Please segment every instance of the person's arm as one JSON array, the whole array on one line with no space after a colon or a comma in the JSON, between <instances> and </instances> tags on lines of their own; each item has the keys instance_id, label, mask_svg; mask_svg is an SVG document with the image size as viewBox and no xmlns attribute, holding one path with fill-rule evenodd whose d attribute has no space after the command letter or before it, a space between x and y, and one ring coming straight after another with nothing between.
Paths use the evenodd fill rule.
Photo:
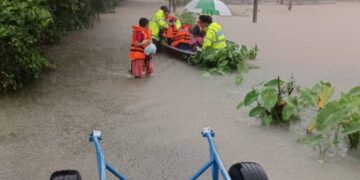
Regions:
<instances>
[{"instance_id":1,"label":"person's arm","mask_svg":"<svg viewBox=\"0 0 360 180\"><path fill-rule=\"evenodd\" d=\"M134 43L135 41L135 46L146 46L150 44L151 42L148 40L144 40L144 37L142 33L141 32L137 32L134 36L135 40Z\"/></svg>"},{"instance_id":2,"label":"person's arm","mask_svg":"<svg viewBox=\"0 0 360 180\"><path fill-rule=\"evenodd\" d=\"M176 20L176 21L175 25L177 30L181 28L181 24L182 25L180 20Z\"/></svg>"},{"instance_id":3,"label":"person's arm","mask_svg":"<svg viewBox=\"0 0 360 180\"><path fill-rule=\"evenodd\" d=\"M157 13L155 16L155 20L159 27L162 28L167 28L168 26L168 25L165 20L164 14L162 13Z\"/></svg>"},{"instance_id":4,"label":"person's arm","mask_svg":"<svg viewBox=\"0 0 360 180\"><path fill-rule=\"evenodd\" d=\"M203 42L202 48L205 49L208 47L211 47L212 43L213 36L214 37L217 35L213 33L215 32L210 30L209 30L205 32L207 33L206 34L204 39Z\"/></svg>"}]
</instances>

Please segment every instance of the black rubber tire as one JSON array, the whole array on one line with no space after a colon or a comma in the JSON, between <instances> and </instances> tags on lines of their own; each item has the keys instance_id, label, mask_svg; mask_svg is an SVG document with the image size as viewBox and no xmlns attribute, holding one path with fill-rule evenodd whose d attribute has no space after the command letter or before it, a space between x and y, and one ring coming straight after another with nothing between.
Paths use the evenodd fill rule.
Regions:
<instances>
[{"instance_id":1,"label":"black rubber tire","mask_svg":"<svg viewBox=\"0 0 360 180\"><path fill-rule=\"evenodd\" d=\"M258 163L252 162L240 162L242 163L237 163L231 166L229 170L229 174L232 180L268 180L268 178L264 170Z\"/></svg>"},{"instance_id":2,"label":"black rubber tire","mask_svg":"<svg viewBox=\"0 0 360 180\"><path fill-rule=\"evenodd\" d=\"M57 171L52 174L50 178L50 180L81 180L81 176L79 172L76 170L60 170L62 171Z\"/></svg>"}]
</instances>

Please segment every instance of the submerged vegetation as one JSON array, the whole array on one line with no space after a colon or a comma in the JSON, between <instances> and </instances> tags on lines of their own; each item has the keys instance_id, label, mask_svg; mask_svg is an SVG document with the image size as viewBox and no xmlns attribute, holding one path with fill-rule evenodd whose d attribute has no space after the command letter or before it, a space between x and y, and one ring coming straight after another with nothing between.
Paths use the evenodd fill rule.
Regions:
<instances>
[{"instance_id":1,"label":"submerged vegetation","mask_svg":"<svg viewBox=\"0 0 360 180\"><path fill-rule=\"evenodd\" d=\"M207 48L203 50L198 51L194 56L190 57L190 62L195 65L203 69L210 74L219 73L217 74L225 75L230 73L236 70L238 73L236 77L236 84L240 84L243 78L241 73L247 72L250 68L246 62L249 60L253 60L257 57L258 49L256 45L254 48L249 48L244 45L242 45L239 49L238 45L229 43L227 47L223 49L217 50L211 48Z\"/></svg>"},{"instance_id":2,"label":"submerged vegetation","mask_svg":"<svg viewBox=\"0 0 360 180\"><path fill-rule=\"evenodd\" d=\"M244 106L250 106L254 104L256 105L250 110L249 115L251 117L258 117L262 120L262 124L266 125L282 123L289 124L289 121L292 120L298 119L299 111L298 102L298 98L293 95L295 88L295 81L292 77L289 82L282 81L279 77L264 83L262 83L249 92L242 101L238 104L237 109L238 109Z\"/></svg>"},{"instance_id":3,"label":"submerged vegetation","mask_svg":"<svg viewBox=\"0 0 360 180\"><path fill-rule=\"evenodd\" d=\"M331 100L323 104L321 108L315 118L315 128L316 132L312 132L312 137L307 140L307 144L319 150L321 154L327 153L326 152L331 149L336 152L340 144L346 143L349 149L357 149L359 145L360 137L360 86L358 86L345 93L343 93L340 98L335 100Z\"/></svg>"},{"instance_id":4,"label":"submerged vegetation","mask_svg":"<svg viewBox=\"0 0 360 180\"><path fill-rule=\"evenodd\" d=\"M280 123L289 125L289 120L301 120L300 113L303 109L315 108L316 112L313 119L309 124L306 130L307 131L306 144L318 150L320 154L324 154L330 151L336 153L344 145L351 149L358 148L360 140L360 86L355 87L346 93L343 93L339 99L331 100L335 89L330 83L321 81L311 88L297 87L293 78L288 82L283 81L279 78L263 83L252 89L238 105L237 109L246 106L251 106L252 108L249 113L249 117L257 117L262 120L262 124L267 126L271 124L275 125Z\"/></svg>"}]
</instances>

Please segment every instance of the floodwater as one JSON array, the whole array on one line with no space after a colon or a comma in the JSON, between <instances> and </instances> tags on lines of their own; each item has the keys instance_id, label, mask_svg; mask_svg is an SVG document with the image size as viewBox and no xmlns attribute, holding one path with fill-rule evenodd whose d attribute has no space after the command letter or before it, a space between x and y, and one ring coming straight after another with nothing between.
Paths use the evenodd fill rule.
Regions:
<instances>
[{"instance_id":1,"label":"floodwater","mask_svg":"<svg viewBox=\"0 0 360 180\"><path fill-rule=\"evenodd\" d=\"M101 16L101 22L91 29L71 33L59 44L47 49L46 53L58 68L54 71L45 73L35 82L20 92L8 94L0 99L0 180L47 179L53 171L61 169L79 169L84 179L97 179L97 171L94 147L88 143L88 135L92 129L102 130L103 134L103 147L107 160L131 179L186 179L208 159L208 149L206 141L200 135L201 128L210 126L217 132L216 143L219 151L227 167L238 161L256 161L263 166L271 179L282 180L317 180L321 179L332 180L342 179L355 180L360 178L360 160L357 156L335 157L324 163L319 162L317 152L297 142L298 135L283 128L272 127L268 128L261 127L259 122L247 116L247 110L236 111L235 107L238 102L250 88L261 81L268 80L279 75L285 78L294 75L299 84L309 86L320 80L331 81L336 87L337 92L345 91L360 83L360 45L360 27L358 21L360 17L360 3L344 3L332 5L294 7L293 11L287 12L285 6L260 6L259 23L255 25L250 22L251 18L246 16L248 6L233 6L232 10L244 12L245 16L216 18L224 27L227 37L240 43L251 45L257 43L261 50L258 60L253 62L261 68L247 72L244 83L238 87L234 85L234 75L224 76L203 77L200 70L165 54L158 55L155 60L156 76L139 80L130 78L127 73L129 62L127 58L131 31L130 27L141 16L150 17L160 4L139 2L126 2L113 14L105 14Z\"/></svg>"}]
</instances>

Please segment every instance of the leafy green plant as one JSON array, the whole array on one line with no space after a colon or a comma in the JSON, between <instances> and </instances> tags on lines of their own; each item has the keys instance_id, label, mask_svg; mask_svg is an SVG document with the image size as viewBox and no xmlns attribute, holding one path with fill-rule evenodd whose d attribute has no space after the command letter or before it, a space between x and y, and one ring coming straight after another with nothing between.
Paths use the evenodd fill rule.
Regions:
<instances>
[{"instance_id":1,"label":"leafy green plant","mask_svg":"<svg viewBox=\"0 0 360 180\"><path fill-rule=\"evenodd\" d=\"M359 144L360 130L360 85L351 90L347 93L341 95L340 99L331 101L325 104L323 108L319 112L316 117L315 121L316 135L308 139L307 144L319 150L321 154L325 153L331 148L335 148L339 147L339 143L345 141L345 138L347 138L349 142L349 148L357 148Z\"/></svg>"},{"instance_id":2,"label":"leafy green plant","mask_svg":"<svg viewBox=\"0 0 360 180\"><path fill-rule=\"evenodd\" d=\"M195 14L191 12L185 12L187 11L183 12L179 15L178 16L181 23L184 24L190 25L194 26L196 23L196 18Z\"/></svg>"},{"instance_id":3,"label":"leafy green plant","mask_svg":"<svg viewBox=\"0 0 360 180\"><path fill-rule=\"evenodd\" d=\"M44 1L34 1L4 0L0 2L0 60L1 58L0 67L0 91L4 91L8 89L16 89L22 86L23 82L27 82L38 77L38 75L42 70L48 66L48 60L43 56L38 48L38 41L42 34L52 21L50 13L40 4Z\"/></svg>"},{"instance_id":4,"label":"leafy green plant","mask_svg":"<svg viewBox=\"0 0 360 180\"><path fill-rule=\"evenodd\" d=\"M298 99L295 95L294 97L293 95L295 88L296 90L295 81L292 77L289 82L282 81L279 77L264 83L262 83L258 86L252 89L238 105L237 108L238 109L245 106L250 106L254 107L250 110L249 115L251 117L258 117L262 120L262 124L265 125L275 124L282 123L289 124L289 121L292 120L298 119L299 114Z\"/></svg>"},{"instance_id":5,"label":"leafy green plant","mask_svg":"<svg viewBox=\"0 0 360 180\"><path fill-rule=\"evenodd\" d=\"M311 88L301 88L300 93L300 103L304 106L310 107L314 107L316 106L319 110L323 108L325 104L329 101L334 93L334 87L328 82L320 81L320 82L316 84Z\"/></svg>"},{"instance_id":6,"label":"leafy green plant","mask_svg":"<svg viewBox=\"0 0 360 180\"><path fill-rule=\"evenodd\" d=\"M23 86L23 84L35 78L37 78L41 71L48 67L48 60L42 54L39 48L40 44L46 42L46 43L58 41L67 31L90 27L98 18L98 14L108 8L114 8L120 0L1 0L0 5L0 92L17 89Z\"/></svg>"},{"instance_id":7,"label":"leafy green plant","mask_svg":"<svg viewBox=\"0 0 360 180\"><path fill-rule=\"evenodd\" d=\"M245 46L241 46L240 51L238 45L234 44L228 44L227 48L217 50L210 48L205 49L197 52L194 56L190 57L190 61L191 63L200 67L204 69L207 73L212 74L217 73L223 75L228 74L234 70L238 71L236 78L236 84L240 84L242 81L242 73L248 71L249 67L245 62L248 60L252 60L256 58L258 52L258 48L256 47L249 49Z\"/></svg>"}]
</instances>

